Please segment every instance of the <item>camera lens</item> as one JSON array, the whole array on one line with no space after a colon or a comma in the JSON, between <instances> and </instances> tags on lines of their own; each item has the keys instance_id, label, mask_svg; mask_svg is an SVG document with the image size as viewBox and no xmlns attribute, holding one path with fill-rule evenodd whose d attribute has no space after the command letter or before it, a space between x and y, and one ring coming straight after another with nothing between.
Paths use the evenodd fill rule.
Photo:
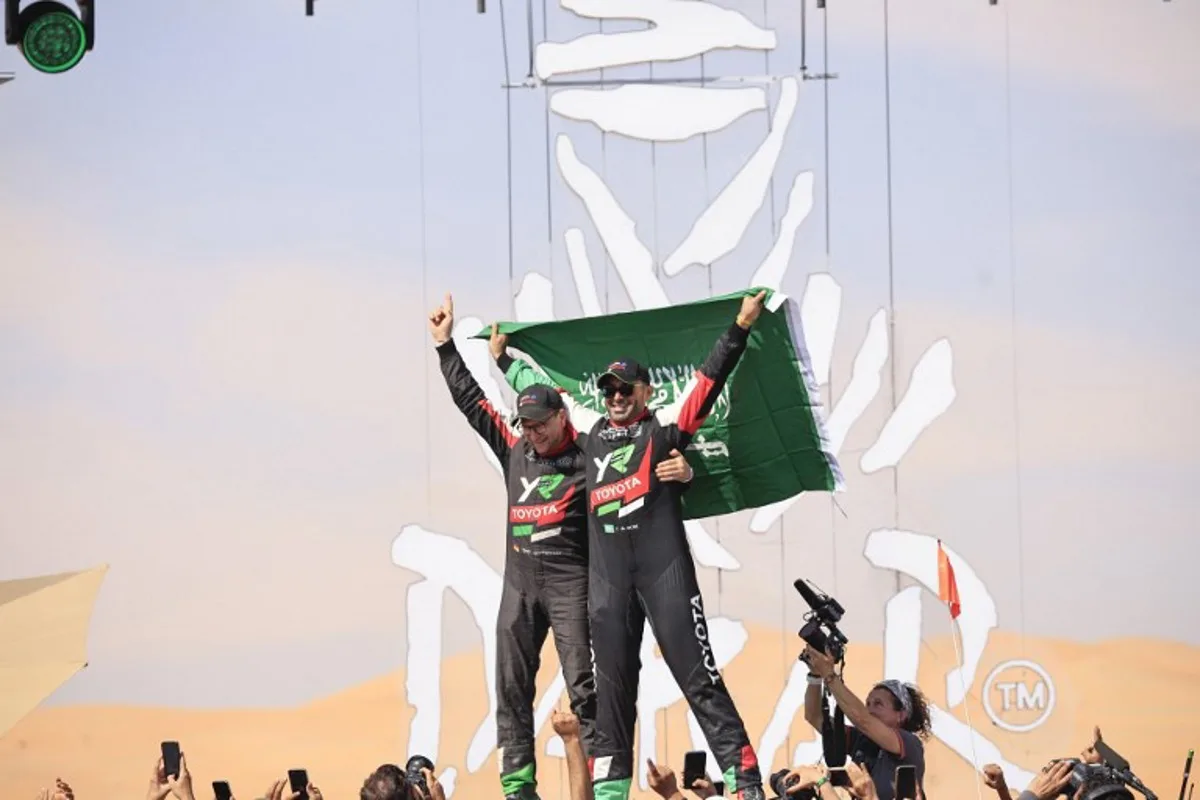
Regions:
<instances>
[{"instance_id":1,"label":"camera lens","mask_svg":"<svg viewBox=\"0 0 1200 800\"><path fill-rule=\"evenodd\" d=\"M413 785L420 788L424 793L428 793L425 777L422 770L434 771L434 763L424 756L420 755L414 755L407 762L405 768L406 777L408 782Z\"/></svg>"}]
</instances>

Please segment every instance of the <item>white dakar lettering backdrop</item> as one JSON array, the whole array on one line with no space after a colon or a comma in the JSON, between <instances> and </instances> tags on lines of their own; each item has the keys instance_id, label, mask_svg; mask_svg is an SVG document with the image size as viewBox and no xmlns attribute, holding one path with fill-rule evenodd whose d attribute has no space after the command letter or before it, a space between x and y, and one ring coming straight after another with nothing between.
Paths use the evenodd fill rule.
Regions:
<instances>
[{"instance_id":1,"label":"white dakar lettering backdrop","mask_svg":"<svg viewBox=\"0 0 1200 800\"><path fill-rule=\"evenodd\" d=\"M474 773L495 749L494 625L501 591L501 577L464 539L412 523L404 526L391 548L394 563L421 576L407 594L407 700L415 709L408 734L408 752L448 757ZM793 75L780 79L778 104L770 111L766 87L627 85L615 89L577 88L552 91L550 109L558 116L641 141L676 142L721 131L746 114L771 113L769 131L735 176L722 188L660 268L669 277L696 265L712 265L739 247L753 219L762 211L792 123L804 103L801 80ZM690 58L719 49L773 50L777 35L732 10L693 0L562 0L561 7L579 16L601 20L646 20L647 30L588 34L563 43L543 42L536 49L536 76L541 80L603 68ZM1032 776L1028 766L1008 761L989 738L949 712L979 687L981 658L997 620L996 605L978 573L946 544L961 590L961 666L945 674L945 708L931 691L933 736L969 763L1000 763L1011 786L1024 786ZM649 248L637 233L637 225L596 169L579 158L570 136L561 132L553 143L559 177L582 204L635 309L657 308L672 303ZM899 590L887 601L883 637L886 677L916 681L922 642L922 606L926 590L937 596L936 536L886 527L869 532L863 555L873 567L900 572L919 584ZM490 703L465 753L438 754L442 730L442 605L449 590L468 606L482 637ZM931 342L911 373L907 387L876 440L858 461L864 475L898 466L916 441L954 403L953 348L948 338ZM872 316L844 392L827 400L829 434L836 452L883 387L889 354L887 311L881 308ZM833 274L809 274L802 301L803 325L817 379L826 394L843 292ZM657 751L656 713L682 699L647 626L641 655L643 666L638 704L640 787L647 788L645 760ZM774 244L744 285L781 289L792 265L795 237L813 207L813 173L794 175ZM796 661L765 730L751 733L761 762L771 764L802 706L807 667ZM485 342L468 338L482 327L483 320L467 316L457 323L455 335L468 366L492 402L507 414L506 396L491 372ZM580 306L586 316L603 313L583 231L569 227L562 236ZM519 321L555 319L554 293L566 289L536 272L527 272L514 301ZM698 565L705 569L740 570L738 558L711 536L705 523L692 521L686 529ZM708 619L711 641L720 669L734 661L746 646L747 631L740 621L719 616ZM771 529L795 502L795 498L755 511L748 525L759 535ZM565 688L560 674L537 702L535 720L540 731ZM820 758L820 740L801 741L785 758L795 763ZM708 749L693 716L688 712L692 749ZM552 738L545 755L562 757L561 741ZM499 471L497 460L480 439L480 453ZM456 772L452 767L442 779L452 792Z\"/></svg>"}]
</instances>

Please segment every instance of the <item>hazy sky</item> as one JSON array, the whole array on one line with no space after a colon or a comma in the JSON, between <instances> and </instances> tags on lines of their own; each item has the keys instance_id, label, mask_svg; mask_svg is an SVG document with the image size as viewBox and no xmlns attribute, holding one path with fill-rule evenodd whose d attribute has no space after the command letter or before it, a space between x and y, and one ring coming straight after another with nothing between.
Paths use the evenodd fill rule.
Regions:
<instances>
[{"instance_id":1,"label":"hazy sky","mask_svg":"<svg viewBox=\"0 0 1200 800\"><path fill-rule=\"evenodd\" d=\"M111 564L91 629L92 666L56 699L184 704L299 702L402 664L405 588L413 576L390 563L391 539L408 522L465 537L498 568L503 493L432 369L422 311L453 289L460 316L510 315L504 82L498 0L481 16L468 0L407 1L320 0L311 19L299 0L242 3L236 14L196 1L129 0L101 7L96 49L68 75L36 75L13 48L0 49L0 67L19 76L0 91L0 578ZM1196 608L1197 447L1200 206L1200 9L1195 4L1106 0L925 0L892 8L890 81L897 356L901 385L926 347L943 336L953 343L958 399L903 462L898 503L888 473L860 476L856 462L887 418L886 391L850 434L844 457L851 488L831 529L828 499L807 498L786 521L788 582L765 589L760 570L778 570L779 530L752 536L741 519L721 522L722 539L744 564L722 581L722 611L793 629L799 614L789 577L805 573L837 591L856 635L876 638L893 577L872 571L860 555L867 531L892 522L945 538L976 567L998 598L1001 626L1037 634L1086 638L1148 634L1200 643L1196 625L1170 608ZM805 81L774 187L777 219L796 171L815 171L816 205L801 230L785 291L802 293L807 272L830 269L845 290L833 372L833 396L841 392L871 315L889 300L882 2L875 0L810 9L809 68L822 68L821 19L828 20L830 82ZM551 117L549 134L570 133L579 157L605 176L647 242L663 258L766 134L766 117L757 113L706 141L696 140L654 148ZM566 226L584 229L594 266L605 262L586 213L553 171L548 211L544 92L512 91L515 281L532 269L555 281L558 315L580 313L561 241ZM721 2L779 31L770 74L794 72L801 61L797 2ZM770 203L737 252L711 269L713 291L741 288L772 242ZM525 4L507 4L511 80L528 72ZM705 74L761 74L768 66L760 52L709 55ZM550 5L548 39L561 42L599 27ZM706 295L711 274L695 267L667 283L674 301ZM1010 25L1013 218L1009 229L1005 22ZM452 603L446 620L453 647L472 646L468 616ZM600 289L612 311L629 307L612 269ZM696 61L655 65L655 75L698 75ZM605 73L645 76L645 65ZM1022 494L1016 495L1018 427Z\"/></svg>"}]
</instances>

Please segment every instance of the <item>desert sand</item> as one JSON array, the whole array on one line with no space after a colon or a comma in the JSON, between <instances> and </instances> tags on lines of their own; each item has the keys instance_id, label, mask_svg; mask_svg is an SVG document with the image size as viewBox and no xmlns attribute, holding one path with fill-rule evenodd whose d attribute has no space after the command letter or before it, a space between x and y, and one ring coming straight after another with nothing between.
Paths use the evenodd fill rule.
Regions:
<instances>
[{"instance_id":1,"label":"desert sand","mask_svg":"<svg viewBox=\"0 0 1200 800\"><path fill-rule=\"evenodd\" d=\"M72 784L79 800L112 800L141 797L161 739L181 741L201 797L211 797L210 780L228 779L241 800L260 797L268 784L292 767L305 767L329 800L356 797L364 777L381 762L405 762L408 727L414 710L405 701L403 672L395 672L305 706L284 710L193 710L104 706L40 707L0 740L0 799L34 798L38 789L61 776ZM1051 757L1073 755L1089 742L1093 724L1100 724L1106 740L1130 760L1137 774L1165 800L1177 796L1186 750L1200 743L1200 648L1167 642L1127 639L1092 644L1026 639L1023 645L1014 634L994 633L969 700L952 712L992 740L1009 760L1034 772ZM499 797L494 752L477 772L466 772L467 744L487 712L481 652L448 658L443 664L443 720L438 769L456 768L454 797L465 798ZM1057 691L1056 709L1042 726L1028 733L1010 733L990 723L979 698L987 668L998 661L1019 656L1035 659L1053 674ZM744 716L754 744L758 746L796 652L796 640L764 628L751 628L747 648L724 673ZM976 797L975 779L970 765L939 742L929 742L926 790L931 798ZM954 651L950 639L930 640L922 653L920 680L933 701L945 707L945 671L954 665ZM658 758L678 768L689 745L685 706L680 702L659 717ZM852 687L866 687L881 674L882 647L862 645L849 648L847 679ZM541 755L540 794L546 800L565 798L565 771L562 760ZM798 715L785 746L759 756L779 769L797 744L815 736ZM539 677L539 697L558 667L549 645ZM552 734L547 724L539 733L540 753ZM655 797L649 790L635 790L635 797Z\"/></svg>"}]
</instances>

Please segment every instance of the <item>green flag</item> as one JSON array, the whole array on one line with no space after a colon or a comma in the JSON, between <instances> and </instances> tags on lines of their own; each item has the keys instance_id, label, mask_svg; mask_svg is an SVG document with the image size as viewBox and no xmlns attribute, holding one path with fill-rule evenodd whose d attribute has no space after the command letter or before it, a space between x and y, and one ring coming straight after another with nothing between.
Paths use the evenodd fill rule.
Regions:
<instances>
[{"instance_id":1,"label":"green flag","mask_svg":"<svg viewBox=\"0 0 1200 800\"><path fill-rule=\"evenodd\" d=\"M829 448L815 382L803 340L798 303L780 293L771 293L750 335L747 348L711 412L684 454L696 473L691 487L684 495L685 518L698 519L767 505L806 491L838 491L844 488L840 467ZM651 409L669 405L692 377L724 330L732 324L744 296L756 294L760 289L750 289L710 299L647 310L550 322L500 324L500 331L509 336L509 345L527 355L552 383L566 390L581 405L600 414L606 413L596 380L613 358L631 356L648 368L655 389ZM475 337L488 339L490 328Z\"/></svg>"}]
</instances>

